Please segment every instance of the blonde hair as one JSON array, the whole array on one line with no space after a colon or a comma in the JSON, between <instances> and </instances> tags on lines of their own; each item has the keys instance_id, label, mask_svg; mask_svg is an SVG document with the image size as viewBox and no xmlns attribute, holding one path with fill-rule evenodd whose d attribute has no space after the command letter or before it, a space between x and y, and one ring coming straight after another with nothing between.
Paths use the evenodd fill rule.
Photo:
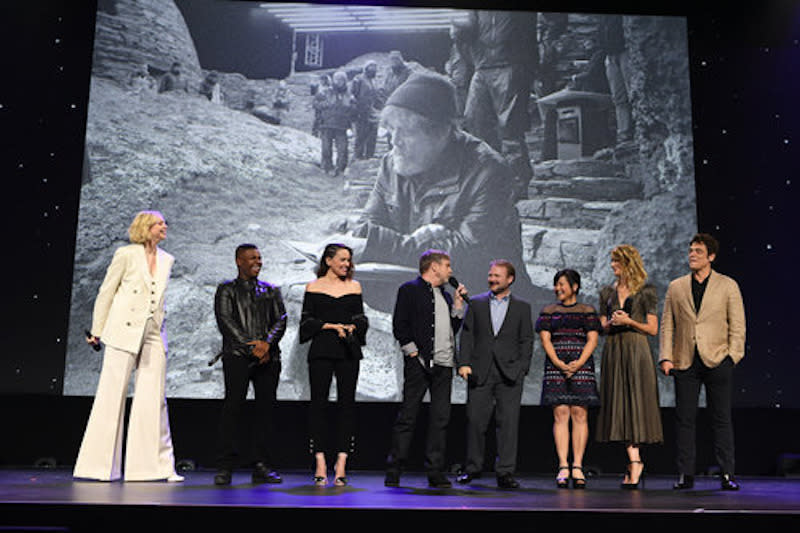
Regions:
<instances>
[{"instance_id":1,"label":"blonde hair","mask_svg":"<svg viewBox=\"0 0 800 533\"><path fill-rule=\"evenodd\" d=\"M643 262L639 252L635 247L627 244L622 244L615 247L611 252L611 259L620 263L622 271L622 277L625 281L632 294L637 293L644 286L647 279L647 273L643 265Z\"/></svg>"},{"instance_id":2,"label":"blonde hair","mask_svg":"<svg viewBox=\"0 0 800 533\"><path fill-rule=\"evenodd\" d=\"M163 216L160 212L156 211L145 210L137 213L130 225L128 231L130 243L143 244L151 239L149 233L151 227L160 220L164 220Z\"/></svg>"}]
</instances>

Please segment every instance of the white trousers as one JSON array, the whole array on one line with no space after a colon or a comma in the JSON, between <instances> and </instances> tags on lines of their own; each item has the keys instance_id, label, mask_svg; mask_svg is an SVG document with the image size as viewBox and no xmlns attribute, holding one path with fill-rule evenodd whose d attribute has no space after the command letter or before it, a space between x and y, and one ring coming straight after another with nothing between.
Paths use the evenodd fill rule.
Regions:
<instances>
[{"instance_id":1,"label":"white trousers","mask_svg":"<svg viewBox=\"0 0 800 533\"><path fill-rule=\"evenodd\" d=\"M110 481L120 479L122 470L122 445L127 392L132 370L136 368L134 390L127 437L124 476L126 481L141 481L165 479L174 474L174 458L165 393L166 365L166 354L160 332L154 321L150 319L147 324L139 353L133 353L106 346L96 395L73 473L74 477Z\"/></svg>"}]
</instances>

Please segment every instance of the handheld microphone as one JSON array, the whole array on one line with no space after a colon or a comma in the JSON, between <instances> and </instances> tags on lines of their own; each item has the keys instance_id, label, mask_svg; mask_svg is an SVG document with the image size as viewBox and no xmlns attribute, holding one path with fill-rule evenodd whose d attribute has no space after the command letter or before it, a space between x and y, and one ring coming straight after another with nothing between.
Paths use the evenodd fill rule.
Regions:
<instances>
[{"instance_id":1,"label":"handheld microphone","mask_svg":"<svg viewBox=\"0 0 800 533\"><path fill-rule=\"evenodd\" d=\"M95 343L91 344L92 349L96 351L100 351L102 348L101 344L98 342L99 343ZM85 330L85 335L87 339L91 339L93 337L90 331L89 330Z\"/></svg>"},{"instance_id":2,"label":"handheld microphone","mask_svg":"<svg viewBox=\"0 0 800 533\"><path fill-rule=\"evenodd\" d=\"M458 280L454 277L450 277L448 281L448 282L451 286L452 287L457 290L459 286L459 284ZM470 303L470 300L466 292L463 294L461 294L462 299L468 304Z\"/></svg>"}]
</instances>

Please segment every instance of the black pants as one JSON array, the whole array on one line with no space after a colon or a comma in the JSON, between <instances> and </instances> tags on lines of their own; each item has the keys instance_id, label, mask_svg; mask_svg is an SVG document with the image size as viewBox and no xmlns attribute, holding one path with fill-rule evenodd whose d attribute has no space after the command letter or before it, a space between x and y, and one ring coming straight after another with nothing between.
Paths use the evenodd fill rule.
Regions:
<instances>
[{"instance_id":1,"label":"black pants","mask_svg":"<svg viewBox=\"0 0 800 533\"><path fill-rule=\"evenodd\" d=\"M495 363L490 366L490 373L485 383L481 385L469 384L466 409L467 417L467 458L465 470L470 473L480 473L483 469L486 436L493 410L495 414L497 449L497 461L495 465L496 475L513 474L516 468L519 419L522 393L522 380L515 382L509 380L504 377Z\"/></svg>"},{"instance_id":2,"label":"black pants","mask_svg":"<svg viewBox=\"0 0 800 533\"><path fill-rule=\"evenodd\" d=\"M327 406L332 378L336 376L337 403L336 436L334 446L337 453L343 452L350 454L354 453L356 418L355 405L356 389L360 365L360 360L340 359L315 359L309 362L310 400L309 419L310 453L314 453L331 451L327 436L328 430Z\"/></svg>"},{"instance_id":3,"label":"black pants","mask_svg":"<svg viewBox=\"0 0 800 533\"><path fill-rule=\"evenodd\" d=\"M696 425L700 387L704 384L706 388L707 405L710 414L713 443L715 455L722 472L733 473L735 465L734 452L734 439L731 410L731 402L734 364L731 358L727 356L716 368L707 368L696 353L692 365L686 370L672 372L675 378L677 439L677 466L679 473L694 475L696 467Z\"/></svg>"},{"instance_id":4,"label":"black pants","mask_svg":"<svg viewBox=\"0 0 800 533\"><path fill-rule=\"evenodd\" d=\"M388 460L388 469L401 469L406 462L416 423L417 416L426 392L430 390L429 421L426 441L425 460L425 469L429 472L440 472L444 470L447 428L450 417L453 368L434 365L428 372L422 365L419 358L405 356L404 361L404 373L403 400L392 430L391 448Z\"/></svg>"},{"instance_id":5,"label":"black pants","mask_svg":"<svg viewBox=\"0 0 800 533\"><path fill-rule=\"evenodd\" d=\"M368 118L360 117L355 121L355 146L354 144L355 157L362 159L368 159L374 156L375 152L377 139L378 123Z\"/></svg>"},{"instance_id":6,"label":"black pants","mask_svg":"<svg viewBox=\"0 0 800 533\"><path fill-rule=\"evenodd\" d=\"M225 387L225 393L219 426L217 468L232 469L237 455L236 439L242 427L242 412L245 405L249 384L252 380L255 396L256 418L251 422L254 434L254 458L256 462L262 462L269 466L274 466L270 452L272 445L271 439L274 434L272 430L272 411L276 401L276 394L281 367L280 361L271 361L264 364L250 366L251 359L234 355L224 355L223 360L223 367Z\"/></svg>"}]
</instances>

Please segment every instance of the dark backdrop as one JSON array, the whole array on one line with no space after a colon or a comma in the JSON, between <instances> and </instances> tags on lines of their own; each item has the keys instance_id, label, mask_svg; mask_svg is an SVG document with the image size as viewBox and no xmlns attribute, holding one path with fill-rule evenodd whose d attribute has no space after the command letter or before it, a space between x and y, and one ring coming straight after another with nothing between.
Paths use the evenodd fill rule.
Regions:
<instances>
[{"instance_id":1,"label":"dark backdrop","mask_svg":"<svg viewBox=\"0 0 800 533\"><path fill-rule=\"evenodd\" d=\"M794 383L800 372L800 341L794 330L798 298L796 233L800 223L798 156L800 109L795 100L800 92L800 3L785 1L754 3L747 10L728 3L648 2L646 7L634 2L608 1L601 6L565 1L536 4L553 11L614 12L684 15L688 17L699 229L716 234L723 247L715 266L738 280L745 296L748 325L747 355L737 371L736 416L752 425L738 428L738 441L756 440L767 431L773 437L768 450L753 443L754 452L764 456L752 470L766 471L776 451L798 449L787 428L800 407L800 393ZM0 462L9 464L36 452L54 426L64 425L62 452L67 462L73 457L88 408L88 399L60 398L72 275L72 262L87 108L95 3L42 0L35 2L3 2L0 12L6 30L0 33L3 50L3 81L0 87L0 174L4 181L4 270L8 297L4 305L0 358L0 387L4 416L20 429L17 439L6 439ZM185 435L201 431L198 412L213 408L216 402L171 402L178 454L182 452L179 428L186 427ZM386 419L387 405L365 406L363 415ZM522 416L547 423L548 413L533 407ZM460 2L457 7L480 7L478 2ZM510 8L503 2L493 2L492 8ZM536 432L548 432L537 423ZM303 407L291 405L287 413Z\"/></svg>"}]
</instances>

